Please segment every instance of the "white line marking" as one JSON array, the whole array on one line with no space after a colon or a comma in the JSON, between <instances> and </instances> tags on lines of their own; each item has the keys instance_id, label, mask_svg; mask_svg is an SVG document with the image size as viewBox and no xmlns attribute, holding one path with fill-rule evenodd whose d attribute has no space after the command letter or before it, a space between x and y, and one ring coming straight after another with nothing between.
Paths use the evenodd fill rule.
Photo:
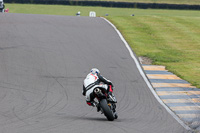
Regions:
<instances>
[{"instance_id":1,"label":"white line marking","mask_svg":"<svg viewBox=\"0 0 200 133\"><path fill-rule=\"evenodd\" d=\"M120 32L110 21L105 18L101 17L102 18L106 21L113 27L120 37L120 38L123 42L127 48L129 52L131 57L132 57L135 62L138 69L140 73L147 85L150 89L153 94L160 104L173 116L184 128L188 130L193 130L188 126L181 120L180 119L177 115L168 108L158 96L153 88L150 83L142 69L137 59L134 55L132 50L124 38Z\"/></svg>"}]
</instances>

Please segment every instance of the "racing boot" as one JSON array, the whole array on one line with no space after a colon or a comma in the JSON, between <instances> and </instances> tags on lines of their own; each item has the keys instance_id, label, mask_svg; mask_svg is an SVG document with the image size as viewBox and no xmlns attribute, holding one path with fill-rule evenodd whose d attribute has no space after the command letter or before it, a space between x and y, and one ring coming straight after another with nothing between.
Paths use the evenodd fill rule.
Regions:
<instances>
[{"instance_id":1,"label":"racing boot","mask_svg":"<svg viewBox=\"0 0 200 133\"><path fill-rule=\"evenodd\" d=\"M111 104L113 105L113 114L116 120L118 117L118 115L116 111L116 104L115 103Z\"/></svg>"},{"instance_id":2,"label":"racing boot","mask_svg":"<svg viewBox=\"0 0 200 133\"><path fill-rule=\"evenodd\" d=\"M112 103L117 103L117 101L113 93L112 92L108 92L108 100Z\"/></svg>"},{"instance_id":3,"label":"racing boot","mask_svg":"<svg viewBox=\"0 0 200 133\"><path fill-rule=\"evenodd\" d=\"M117 103L117 101L113 93L113 88L110 84L109 87L107 91L109 92L107 92L108 96L108 100L113 103Z\"/></svg>"},{"instance_id":4,"label":"racing boot","mask_svg":"<svg viewBox=\"0 0 200 133\"><path fill-rule=\"evenodd\" d=\"M118 117L117 112L116 112L113 113L116 120Z\"/></svg>"}]
</instances>

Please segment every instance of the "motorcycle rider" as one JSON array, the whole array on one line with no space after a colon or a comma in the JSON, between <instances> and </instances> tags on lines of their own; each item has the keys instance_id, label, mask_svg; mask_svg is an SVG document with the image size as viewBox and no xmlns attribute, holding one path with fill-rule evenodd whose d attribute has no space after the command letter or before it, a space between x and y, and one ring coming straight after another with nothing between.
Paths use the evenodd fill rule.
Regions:
<instances>
[{"instance_id":1,"label":"motorcycle rider","mask_svg":"<svg viewBox=\"0 0 200 133\"><path fill-rule=\"evenodd\" d=\"M111 81L109 80L108 80L101 75L100 76L100 71L96 68L92 68L90 72L86 77L84 81L82 93L85 97L86 95L86 102L89 106L93 106L93 107L97 104L94 101L95 96L93 94L93 90L98 87L99 88L100 88L106 91L108 95L110 95L115 98L113 92L112 94L113 90L113 86L114 87ZM99 111L98 105L97 107L97 111ZM102 82L105 84L100 84Z\"/></svg>"}]
</instances>

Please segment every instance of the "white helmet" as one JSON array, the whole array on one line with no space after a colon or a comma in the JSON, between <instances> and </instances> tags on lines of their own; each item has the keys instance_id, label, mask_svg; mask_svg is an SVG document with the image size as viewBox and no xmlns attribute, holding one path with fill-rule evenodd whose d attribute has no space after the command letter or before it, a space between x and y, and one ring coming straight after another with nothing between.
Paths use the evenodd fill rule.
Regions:
<instances>
[{"instance_id":1,"label":"white helmet","mask_svg":"<svg viewBox=\"0 0 200 133\"><path fill-rule=\"evenodd\" d=\"M96 74L99 75L100 73L100 71L96 68L92 68L91 71L92 74Z\"/></svg>"}]
</instances>

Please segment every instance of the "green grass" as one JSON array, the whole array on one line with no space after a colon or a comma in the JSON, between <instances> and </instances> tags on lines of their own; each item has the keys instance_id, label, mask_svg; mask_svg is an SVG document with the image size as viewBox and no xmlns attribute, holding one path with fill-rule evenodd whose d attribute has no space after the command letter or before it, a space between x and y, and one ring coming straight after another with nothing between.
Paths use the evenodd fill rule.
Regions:
<instances>
[{"instance_id":1,"label":"green grass","mask_svg":"<svg viewBox=\"0 0 200 133\"><path fill-rule=\"evenodd\" d=\"M17 13L45 14L66 15L75 16L76 12L81 11L81 15L88 17L89 11L96 11L98 16L105 16L105 14L110 14L106 18L116 25L116 26L121 32L129 44L137 55L138 56L145 56L150 58L153 60L153 64L162 65L166 66L168 70L174 73L183 79L188 81L199 88L200 88L200 11L182 10L171 10L141 9L119 8L90 7L72 6L50 5L35 5L5 4L10 10L10 12ZM134 17L130 16L132 14L136 15Z\"/></svg>"},{"instance_id":2,"label":"green grass","mask_svg":"<svg viewBox=\"0 0 200 133\"><path fill-rule=\"evenodd\" d=\"M126 17L117 17L109 18L122 32L126 39L133 49L138 56L143 56L151 58L153 60L153 64L163 65L167 67L167 69L174 73L180 77L199 87L200 87L200 27L200 17L166 16L150 16Z\"/></svg>"},{"instance_id":3,"label":"green grass","mask_svg":"<svg viewBox=\"0 0 200 133\"><path fill-rule=\"evenodd\" d=\"M182 4L195 5L199 5L200 4L200 0L82 0L85 1L109 1L124 2L130 2L145 3L161 3L176 4Z\"/></svg>"}]
</instances>

